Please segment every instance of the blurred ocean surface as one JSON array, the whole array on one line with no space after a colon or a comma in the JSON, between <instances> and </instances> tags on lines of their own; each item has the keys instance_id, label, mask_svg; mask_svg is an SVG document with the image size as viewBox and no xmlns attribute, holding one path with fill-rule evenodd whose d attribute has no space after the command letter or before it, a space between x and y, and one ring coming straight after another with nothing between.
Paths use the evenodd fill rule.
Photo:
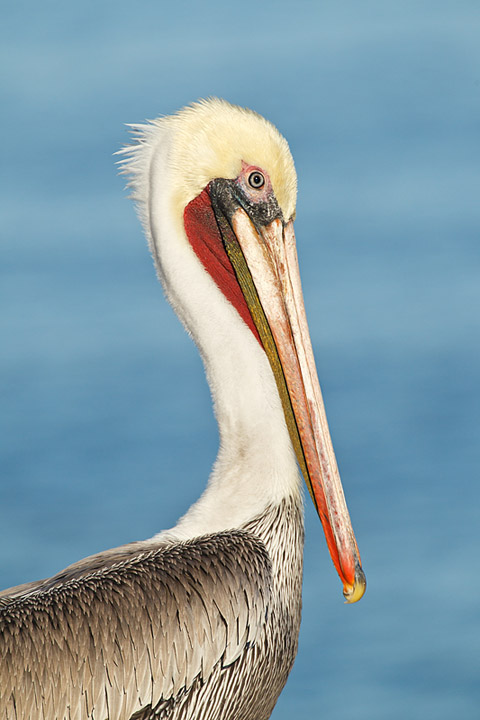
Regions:
<instances>
[{"instance_id":1,"label":"blurred ocean surface","mask_svg":"<svg viewBox=\"0 0 480 720\"><path fill-rule=\"evenodd\" d=\"M479 457L480 383L480 5L476 2L368 2L226 3L87 2L79 4L21 2L3 5L0 52L2 112L0 291L1 383L0 587L47 576L95 551L145 537L173 524L203 489L217 449L217 433L202 367L195 348L163 299L138 222L115 171L113 153L128 140L123 123L169 113L200 96L216 95L255 109L273 121L290 141L300 179L296 230L307 311L336 452L368 580L368 593L358 606L345 606L314 509L307 503L303 625L297 662L273 716L275 720L298 718L423 720L479 717L480 689Z\"/></svg>"}]
</instances>

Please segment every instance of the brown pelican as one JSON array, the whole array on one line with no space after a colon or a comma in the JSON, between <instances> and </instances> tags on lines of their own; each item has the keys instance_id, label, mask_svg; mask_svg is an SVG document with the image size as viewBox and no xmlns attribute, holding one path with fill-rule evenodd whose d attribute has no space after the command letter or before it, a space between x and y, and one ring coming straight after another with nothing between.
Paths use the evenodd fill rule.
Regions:
<instances>
[{"instance_id":1,"label":"brown pelican","mask_svg":"<svg viewBox=\"0 0 480 720\"><path fill-rule=\"evenodd\" d=\"M136 142L126 150L123 161L166 295L202 353L220 432L220 449L205 492L173 528L150 539L106 551L77 562L51 578L7 590L0 595L0 719L143 720L152 719L261 720L269 717L295 659L300 621L303 536L301 472L323 525L330 554L340 577L347 602L356 602L365 592L365 580L336 465L314 363L301 292L293 230L296 196L296 173L287 143L273 125L254 113L213 98L182 110L176 115L134 127Z\"/></svg>"}]
</instances>

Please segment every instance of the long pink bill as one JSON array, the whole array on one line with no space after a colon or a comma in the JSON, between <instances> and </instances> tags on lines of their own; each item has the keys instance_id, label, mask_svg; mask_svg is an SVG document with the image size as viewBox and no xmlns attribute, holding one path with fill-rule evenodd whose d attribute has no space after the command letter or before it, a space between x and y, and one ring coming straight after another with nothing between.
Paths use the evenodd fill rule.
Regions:
<instances>
[{"instance_id":1,"label":"long pink bill","mask_svg":"<svg viewBox=\"0 0 480 720\"><path fill-rule=\"evenodd\" d=\"M232 226L244 256L274 340L287 386L303 453L299 460L308 488L321 520L332 559L342 581L346 600L351 603L360 599L365 592L366 582L361 566L360 558L344 495L330 436L324 405L318 379L306 317L301 286L292 220L286 225L278 218L258 231L245 211L239 207L231 217Z\"/></svg>"}]
</instances>

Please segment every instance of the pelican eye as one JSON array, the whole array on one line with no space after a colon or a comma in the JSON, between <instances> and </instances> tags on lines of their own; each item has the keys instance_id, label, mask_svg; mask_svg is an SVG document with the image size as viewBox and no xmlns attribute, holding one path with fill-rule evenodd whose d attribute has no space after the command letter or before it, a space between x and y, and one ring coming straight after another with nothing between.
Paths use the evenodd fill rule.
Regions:
<instances>
[{"instance_id":1,"label":"pelican eye","mask_svg":"<svg viewBox=\"0 0 480 720\"><path fill-rule=\"evenodd\" d=\"M251 187L255 189L259 189L263 187L265 183L265 177L260 171L255 171L250 174L248 178L248 182Z\"/></svg>"}]
</instances>

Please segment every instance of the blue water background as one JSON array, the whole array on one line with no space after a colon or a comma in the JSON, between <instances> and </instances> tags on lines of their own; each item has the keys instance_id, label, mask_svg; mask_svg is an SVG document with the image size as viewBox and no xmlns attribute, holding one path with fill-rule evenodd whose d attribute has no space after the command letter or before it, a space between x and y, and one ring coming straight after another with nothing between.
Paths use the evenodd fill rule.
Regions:
<instances>
[{"instance_id":1,"label":"blue water background","mask_svg":"<svg viewBox=\"0 0 480 720\"><path fill-rule=\"evenodd\" d=\"M297 661L273 719L442 720L480 717L480 491L479 486L480 352L480 3L473 1L222 2L96 1L69 2L2 2L0 31L1 115L0 375L1 383L0 587L46 576L95 551L151 535L174 522L202 490L216 453L217 433L202 367L195 349L162 297L138 222L115 169L113 154L128 138L123 124L169 113L198 97L214 95L251 107L270 118L289 139L300 179L296 229L307 311L334 443L369 585L366 597L357 606L345 606L318 519L307 504L303 624Z\"/></svg>"}]
</instances>

